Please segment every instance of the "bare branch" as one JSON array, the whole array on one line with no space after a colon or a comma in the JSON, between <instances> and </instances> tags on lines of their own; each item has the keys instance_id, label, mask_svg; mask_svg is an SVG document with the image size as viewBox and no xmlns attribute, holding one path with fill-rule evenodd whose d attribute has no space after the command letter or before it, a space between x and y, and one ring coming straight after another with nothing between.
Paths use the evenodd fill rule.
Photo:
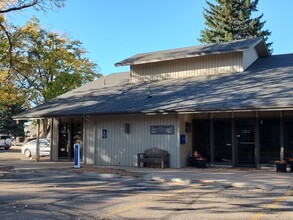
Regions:
<instances>
[{"instance_id":1,"label":"bare branch","mask_svg":"<svg viewBox=\"0 0 293 220\"><path fill-rule=\"evenodd\" d=\"M10 33L6 30L5 26L1 23L0 24L1 29L4 31L6 37L7 37L9 44L9 52L8 50L9 56L9 64L11 68L13 66L12 55L12 50L13 46L12 41L10 35Z\"/></svg>"},{"instance_id":2,"label":"bare branch","mask_svg":"<svg viewBox=\"0 0 293 220\"><path fill-rule=\"evenodd\" d=\"M38 4L38 0L34 0L30 3L26 4L21 4L18 6L12 7L4 10L0 10L0 13L5 14L3 13L7 13L13 11L17 11L27 8L34 6Z\"/></svg>"}]
</instances>

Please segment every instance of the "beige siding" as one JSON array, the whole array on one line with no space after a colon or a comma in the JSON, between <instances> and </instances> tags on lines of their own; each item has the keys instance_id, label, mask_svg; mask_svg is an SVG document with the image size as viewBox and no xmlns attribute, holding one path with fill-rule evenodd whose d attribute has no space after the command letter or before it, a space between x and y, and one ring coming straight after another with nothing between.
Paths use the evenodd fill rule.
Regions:
<instances>
[{"instance_id":1,"label":"beige siding","mask_svg":"<svg viewBox=\"0 0 293 220\"><path fill-rule=\"evenodd\" d=\"M156 147L167 150L170 154L170 166L174 168L179 168L179 147L178 136L179 136L177 123L178 121L176 115L153 115L148 116L110 116L96 117L95 120L89 120L91 121L85 120L85 132L84 148L86 149L85 160L88 165L88 157L92 158L93 154L95 154L95 163L99 165L130 166L137 166L137 154L140 153L149 148ZM174 125L174 134L162 135L150 135L150 125ZM126 123L130 125L130 132L125 134L125 125ZM107 128L107 138L102 138L102 130ZM92 149L93 143L92 138L95 138L95 147L96 151L90 150L88 148ZM95 131L95 134L89 133L90 131ZM94 121L95 127L91 124Z\"/></svg>"},{"instance_id":2,"label":"beige siding","mask_svg":"<svg viewBox=\"0 0 293 220\"><path fill-rule=\"evenodd\" d=\"M186 123L191 123L192 126L192 123L193 115L189 114L190 115L180 115L179 118L179 133L185 135L186 139L186 140L185 144L180 144L180 167L185 167L187 164L187 159L192 151L192 132L186 132Z\"/></svg>"},{"instance_id":3,"label":"beige siding","mask_svg":"<svg viewBox=\"0 0 293 220\"><path fill-rule=\"evenodd\" d=\"M254 47L250 48L250 49L243 52L243 66L244 70L246 69L253 63L258 59L258 55Z\"/></svg>"},{"instance_id":4,"label":"beige siding","mask_svg":"<svg viewBox=\"0 0 293 220\"><path fill-rule=\"evenodd\" d=\"M52 120L51 141L51 160L56 161L58 160L58 151L59 135L59 119L55 118L53 118Z\"/></svg>"},{"instance_id":5,"label":"beige siding","mask_svg":"<svg viewBox=\"0 0 293 220\"><path fill-rule=\"evenodd\" d=\"M95 152L96 142L96 138L95 133L96 135L95 128L95 118L91 117L87 117L84 119L83 134L84 134L83 141L83 153L84 157L83 159L84 163L89 165L91 164L95 164Z\"/></svg>"},{"instance_id":6,"label":"beige siding","mask_svg":"<svg viewBox=\"0 0 293 220\"><path fill-rule=\"evenodd\" d=\"M188 58L175 60L135 65L131 66L131 82L144 81L149 81L165 79L176 78L180 78L196 76L207 75L211 75L227 73L243 72L243 63L242 52L235 52L232 53L209 55L198 57Z\"/></svg>"}]
</instances>

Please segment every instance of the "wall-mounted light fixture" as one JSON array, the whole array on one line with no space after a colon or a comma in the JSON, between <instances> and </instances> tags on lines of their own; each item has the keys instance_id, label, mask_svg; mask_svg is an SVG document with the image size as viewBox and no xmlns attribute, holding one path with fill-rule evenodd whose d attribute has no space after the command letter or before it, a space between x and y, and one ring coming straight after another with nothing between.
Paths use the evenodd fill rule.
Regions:
<instances>
[{"instance_id":1,"label":"wall-mounted light fixture","mask_svg":"<svg viewBox=\"0 0 293 220\"><path fill-rule=\"evenodd\" d=\"M125 130L124 128L125 133L129 134L130 132L130 124L129 123L125 123Z\"/></svg>"},{"instance_id":2,"label":"wall-mounted light fixture","mask_svg":"<svg viewBox=\"0 0 293 220\"><path fill-rule=\"evenodd\" d=\"M186 122L185 125L185 132L187 133L191 132L192 128L192 124L190 122Z\"/></svg>"}]
</instances>

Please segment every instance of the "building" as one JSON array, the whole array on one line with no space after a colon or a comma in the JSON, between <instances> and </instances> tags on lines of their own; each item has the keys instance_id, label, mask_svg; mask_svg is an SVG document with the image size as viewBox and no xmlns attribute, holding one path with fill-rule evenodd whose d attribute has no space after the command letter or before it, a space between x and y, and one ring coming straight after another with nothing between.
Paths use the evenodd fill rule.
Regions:
<instances>
[{"instance_id":1,"label":"building","mask_svg":"<svg viewBox=\"0 0 293 220\"><path fill-rule=\"evenodd\" d=\"M252 38L225 43L211 44L170 50L139 54L117 63L116 66L130 65L130 73L113 74L90 83L60 96L44 104L16 116L15 119L40 118L52 118L52 160L58 160L64 158L72 158L73 154L72 146L77 136L82 143L83 159L85 164L128 166L137 166L137 154L149 148L156 147L167 150L170 154L170 167L175 168L186 167L187 157L196 150L204 156L211 165L223 164L234 166L249 166L258 167L280 159L291 157L293 152L293 54L275 55L271 56L267 48L263 38Z\"/></svg>"}]
</instances>

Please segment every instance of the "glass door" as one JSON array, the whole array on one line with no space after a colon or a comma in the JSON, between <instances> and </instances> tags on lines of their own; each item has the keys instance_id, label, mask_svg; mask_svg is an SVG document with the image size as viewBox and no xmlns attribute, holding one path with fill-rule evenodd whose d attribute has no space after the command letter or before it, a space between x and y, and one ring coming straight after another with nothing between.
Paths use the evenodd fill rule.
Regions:
<instances>
[{"instance_id":1,"label":"glass door","mask_svg":"<svg viewBox=\"0 0 293 220\"><path fill-rule=\"evenodd\" d=\"M240 121L236 121L236 134L237 160L237 165L240 166L255 166L255 121L253 120L238 120Z\"/></svg>"},{"instance_id":2,"label":"glass door","mask_svg":"<svg viewBox=\"0 0 293 220\"><path fill-rule=\"evenodd\" d=\"M68 135L69 129L69 124L67 123L61 123L59 127L59 140L58 153L58 157L61 158L68 158L68 152L69 142L68 138L69 134Z\"/></svg>"}]
</instances>

